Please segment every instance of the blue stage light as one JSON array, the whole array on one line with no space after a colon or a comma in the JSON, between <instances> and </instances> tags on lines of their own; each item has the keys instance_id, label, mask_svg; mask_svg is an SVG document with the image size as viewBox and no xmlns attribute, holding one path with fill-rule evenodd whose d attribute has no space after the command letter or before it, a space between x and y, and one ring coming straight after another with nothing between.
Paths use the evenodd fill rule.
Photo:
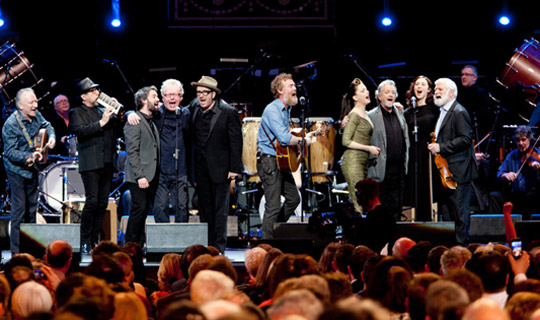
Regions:
<instances>
[{"instance_id":1,"label":"blue stage light","mask_svg":"<svg viewBox=\"0 0 540 320\"><path fill-rule=\"evenodd\" d=\"M112 0L112 4L111 2L112 8L112 19L110 23L112 27L117 28L119 28L122 24L120 16L120 0Z\"/></svg>"},{"instance_id":2,"label":"blue stage light","mask_svg":"<svg viewBox=\"0 0 540 320\"><path fill-rule=\"evenodd\" d=\"M386 27L388 27L392 25L392 19L389 17L384 17L381 21L382 25Z\"/></svg>"},{"instance_id":3,"label":"blue stage light","mask_svg":"<svg viewBox=\"0 0 540 320\"><path fill-rule=\"evenodd\" d=\"M115 28L117 28L121 26L121 24L122 24L120 19L114 19L112 20L111 21L111 26Z\"/></svg>"},{"instance_id":4,"label":"blue stage light","mask_svg":"<svg viewBox=\"0 0 540 320\"><path fill-rule=\"evenodd\" d=\"M510 19L508 16L504 15L503 15L499 17L499 23L504 26L505 26L509 25L511 20Z\"/></svg>"},{"instance_id":5,"label":"blue stage light","mask_svg":"<svg viewBox=\"0 0 540 320\"><path fill-rule=\"evenodd\" d=\"M3 27L5 23L4 19L2 18L0 18L0 27Z\"/></svg>"}]
</instances>

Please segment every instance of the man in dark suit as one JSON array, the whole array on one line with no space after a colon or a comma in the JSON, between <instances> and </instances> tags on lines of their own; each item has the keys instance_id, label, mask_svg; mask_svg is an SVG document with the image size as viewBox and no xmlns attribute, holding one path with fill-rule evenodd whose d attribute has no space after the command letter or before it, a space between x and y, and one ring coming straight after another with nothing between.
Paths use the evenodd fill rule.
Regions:
<instances>
[{"instance_id":1,"label":"man in dark suit","mask_svg":"<svg viewBox=\"0 0 540 320\"><path fill-rule=\"evenodd\" d=\"M97 243L108 201L108 196L110 192L116 158L115 135L117 121L112 108L99 107L98 100L100 94L99 85L94 83L91 79L86 78L78 83L81 94L82 106L71 110L69 126L71 131L76 135L78 144L79 169L85 190L85 205L82 212L81 221L81 244L83 253L88 253Z\"/></svg>"},{"instance_id":2,"label":"man in dark suit","mask_svg":"<svg viewBox=\"0 0 540 320\"><path fill-rule=\"evenodd\" d=\"M453 178L457 183L456 190L442 189L439 205L439 210L442 214L444 220L454 220L457 245L468 245L469 210L470 196L472 191L471 182L477 175L477 166L474 156L472 141L472 125L470 117L465 108L456 101L457 95L457 86L453 81L447 78L440 78L435 83L435 103L441 110L435 129L436 142L428 145L428 149L434 154L438 153L448 161L449 171L453 174Z\"/></svg>"},{"instance_id":3,"label":"man in dark suit","mask_svg":"<svg viewBox=\"0 0 540 320\"><path fill-rule=\"evenodd\" d=\"M196 89L197 99L193 110L192 121L194 155L195 179L198 197L199 213L202 222L208 222L208 244L216 247L222 254L225 250L227 237L227 217L229 210L229 194L230 180L239 176L242 169L242 141L241 124L236 110L216 97L222 92L217 86L217 80L203 75L200 81L190 83Z\"/></svg>"},{"instance_id":4,"label":"man in dark suit","mask_svg":"<svg viewBox=\"0 0 540 320\"><path fill-rule=\"evenodd\" d=\"M146 217L149 211L155 195L159 174L158 170L160 161L159 157L160 153L160 141L158 131L152 120L152 112L157 110L159 106L159 99L156 87L151 86L142 88L135 93L135 102L138 109L137 114L141 120L137 125L126 124L124 128L124 134L126 142L126 147L127 159L125 169L125 178L131 193L133 203L128 222L126 233L126 242L136 242L144 246L145 238L144 234Z\"/></svg>"}]
</instances>

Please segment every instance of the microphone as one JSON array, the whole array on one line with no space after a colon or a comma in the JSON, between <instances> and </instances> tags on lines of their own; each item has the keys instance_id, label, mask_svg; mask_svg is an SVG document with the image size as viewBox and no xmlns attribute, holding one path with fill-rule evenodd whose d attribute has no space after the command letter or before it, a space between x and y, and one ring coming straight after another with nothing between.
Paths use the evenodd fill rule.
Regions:
<instances>
[{"instance_id":1,"label":"microphone","mask_svg":"<svg viewBox=\"0 0 540 320\"><path fill-rule=\"evenodd\" d=\"M180 115L181 111L179 107L176 107L175 111L175 115L178 116Z\"/></svg>"},{"instance_id":2,"label":"microphone","mask_svg":"<svg viewBox=\"0 0 540 320\"><path fill-rule=\"evenodd\" d=\"M113 61L106 59L102 59L102 62L109 64L113 66L117 64L116 63L113 59Z\"/></svg>"},{"instance_id":3,"label":"microphone","mask_svg":"<svg viewBox=\"0 0 540 320\"><path fill-rule=\"evenodd\" d=\"M304 96L300 96L299 99L299 103L302 105L306 105L306 98Z\"/></svg>"},{"instance_id":4,"label":"microphone","mask_svg":"<svg viewBox=\"0 0 540 320\"><path fill-rule=\"evenodd\" d=\"M411 102L412 108L416 108L417 98L414 96L411 97Z\"/></svg>"}]
</instances>

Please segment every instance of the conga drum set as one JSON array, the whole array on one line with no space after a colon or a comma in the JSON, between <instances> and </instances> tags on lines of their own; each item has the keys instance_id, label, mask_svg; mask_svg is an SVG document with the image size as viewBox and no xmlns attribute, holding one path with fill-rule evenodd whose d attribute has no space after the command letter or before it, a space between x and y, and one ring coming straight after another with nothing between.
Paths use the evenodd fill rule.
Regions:
<instances>
[{"instance_id":1,"label":"conga drum set","mask_svg":"<svg viewBox=\"0 0 540 320\"><path fill-rule=\"evenodd\" d=\"M310 132L319 129L320 133L317 137L317 141L309 146L307 152L305 159L305 166L300 167L301 171L293 175L300 191L302 184L301 177L304 176L310 179L309 184L321 186L327 184L326 190L330 191L331 182L329 177L333 172L336 130L334 126L334 120L329 117L316 117L305 119L306 131ZM242 152L243 172L245 179L247 190L243 193L251 195L247 202L247 206L251 208L257 208L256 203L259 202L258 211L262 218L264 207L264 195L259 199L255 199L256 193L260 188L261 180L257 172L257 138L261 121L261 117L243 117L242 122L243 148ZM297 118L291 118L291 128L302 126L301 120ZM301 204L295 212L296 216L301 214Z\"/></svg>"}]
</instances>

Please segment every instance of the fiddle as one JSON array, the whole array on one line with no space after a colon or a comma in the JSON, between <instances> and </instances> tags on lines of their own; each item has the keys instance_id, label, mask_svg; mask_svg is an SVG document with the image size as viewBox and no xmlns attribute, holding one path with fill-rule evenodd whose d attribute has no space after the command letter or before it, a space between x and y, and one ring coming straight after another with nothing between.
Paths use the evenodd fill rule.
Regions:
<instances>
[{"instance_id":1,"label":"fiddle","mask_svg":"<svg viewBox=\"0 0 540 320\"><path fill-rule=\"evenodd\" d=\"M449 167L446 159L439 154L434 155L434 161L438 170L439 170L441 181L444 188L454 190L457 188L457 182L453 178L453 176L449 169ZM433 131L430 135L432 139L430 143L435 143L435 134Z\"/></svg>"}]
</instances>

